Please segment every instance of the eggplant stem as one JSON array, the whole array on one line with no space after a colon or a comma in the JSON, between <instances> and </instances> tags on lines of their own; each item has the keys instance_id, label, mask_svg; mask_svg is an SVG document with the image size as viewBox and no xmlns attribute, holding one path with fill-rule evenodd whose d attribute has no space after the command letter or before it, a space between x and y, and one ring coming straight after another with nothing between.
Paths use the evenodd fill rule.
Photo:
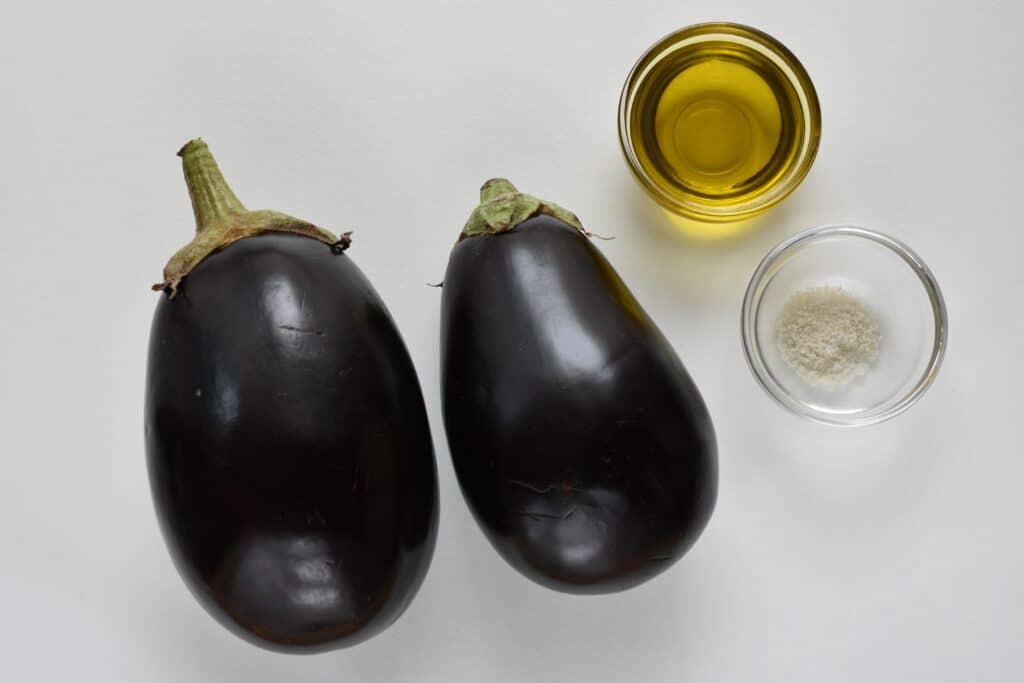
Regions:
<instances>
[{"instance_id":1,"label":"eggplant stem","mask_svg":"<svg viewBox=\"0 0 1024 683\"><path fill-rule=\"evenodd\" d=\"M234 193L226 181L217 163L205 142L197 138L188 142L179 150L178 155L182 160L184 174L195 217L197 234L204 232L212 226L230 216L245 213L246 209Z\"/></svg>"},{"instance_id":2,"label":"eggplant stem","mask_svg":"<svg viewBox=\"0 0 1024 683\"><path fill-rule=\"evenodd\" d=\"M182 159L183 168L196 222L196 234L192 241L173 255L164 269L163 281L153 286L154 290L167 292L173 299L182 280L207 257L238 240L271 232L282 232L306 236L327 244L335 254L339 254L350 246L351 232L342 233L340 237L327 230L279 212L263 210L248 211L228 185L208 147L201 139L194 139L182 147L178 154Z\"/></svg>"},{"instance_id":3,"label":"eggplant stem","mask_svg":"<svg viewBox=\"0 0 1024 683\"><path fill-rule=\"evenodd\" d=\"M537 215L547 215L555 218L574 228L588 238L592 234L585 230L577 216L571 212L554 203L519 192L511 182L503 178L492 178L484 183L480 191L480 203L468 219L459 237L460 241L465 238L479 235L494 234L510 231L523 222Z\"/></svg>"}]
</instances>

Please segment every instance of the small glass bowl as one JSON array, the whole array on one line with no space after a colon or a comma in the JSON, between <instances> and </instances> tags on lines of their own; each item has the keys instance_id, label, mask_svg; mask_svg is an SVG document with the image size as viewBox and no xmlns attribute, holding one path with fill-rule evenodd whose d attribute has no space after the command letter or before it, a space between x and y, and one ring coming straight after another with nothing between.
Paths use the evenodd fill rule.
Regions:
<instances>
[{"instance_id":1,"label":"small glass bowl","mask_svg":"<svg viewBox=\"0 0 1024 683\"><path fill-rule=\"evenodd\" d=\"M824 423L842 426L858 426L878 423L900 414L917 401L933 381L939 369L947 344L948 328L946 307L936 280L921 258L905 245L890 237L858 226L823 226L801 232L778 245L764 258L753 275L744 298L742 312L742 338L746 358L758 381L774 399L796 414ZM803 289L822 286L839 287L856 297L873 314L880 327L879 355L866 374L839 388L816 387L805 381L787 364L779 350L776 335L777 318L790 296Z\"/></svg>"},{"instance_id":2,"label":"small glass bowl","mask_svg":"<svg viewBox=\"0 0 1024 683\"><path fill-rule=\"evenodd\" d=\"M652 46L641 56L628 75L620 96L618 123L620 145L630 169L649 195L671 213L701 222L720 223L749 219L762 213L785 199L802 181L809 172L818 150L821 133L821 112L816 92L808 73L793 53L777 40L764 32L745 25L727 22L714 22L688 26L666 36ZM669 187L647 171L640 159L644 143L634 135L634 121L651 103L650 84L662 77L666 66L679 54L699 48L702 44L730 46L732 50L757 52L785 80L799 104L788 125L799 131L795 152L784 173L770 180L762 190L741 201L734 198L713 198L677 187Z\"/></svg>"}]
</instances>

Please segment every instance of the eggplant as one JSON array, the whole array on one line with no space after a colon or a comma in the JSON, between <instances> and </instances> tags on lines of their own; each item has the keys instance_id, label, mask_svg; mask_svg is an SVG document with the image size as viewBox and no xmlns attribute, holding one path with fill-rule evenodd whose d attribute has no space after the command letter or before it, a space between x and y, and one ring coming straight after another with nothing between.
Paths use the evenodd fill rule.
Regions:
<instances>
[{"instance_id":1,"label":"eggplant","mask_svg":"<svg viewBox=\"0 0 1024 683\"><path fill-rule=\"evenodd\" d=\"M229 189L206 145L197 139L180 151L197 223L197 238L172 258L157 289L164 291L152 322L145 396L145 437L149 477L159 523L176 566L191 592L208 612L234 633L260 646L284 652L315 652L352 645L379 633L401 615L421 585L431 560L438 527L438 483L432 441L418 377L394 321L368 280L344 251L350 239L276 212L246 210Z\"/></svg>"},{"instance_id":2,"label":"eggplant","mask_svg":"<svg viewBox=\"0 0 1024 683\"><path fill-rule=\"evenodd\" d=\"M451 253L442 288L441 341L443 415L452 459L463 496L494 549L514 568L537 583L566 593L597 594L629 589L665 570L692 546L710 519L717 497L717 455L714 429L703 399L673 349L593 243L576 216L557 205L520 193L506 179L493 179L481 188L481 204L472 214Z\"/></svg>"}]
</instances>

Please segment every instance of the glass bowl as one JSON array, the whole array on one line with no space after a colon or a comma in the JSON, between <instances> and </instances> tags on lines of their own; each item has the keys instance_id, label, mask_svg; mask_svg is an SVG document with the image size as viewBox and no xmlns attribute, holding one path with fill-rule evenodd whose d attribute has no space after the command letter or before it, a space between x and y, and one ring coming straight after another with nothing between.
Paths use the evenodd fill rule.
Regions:
<instances>
[{"instance_id":1,"label":"glass bowl","mask_svg":"<svg viewBox=\"0 0 1024 683\"><path fill-rule=\"evenodd\" d=\"M703 222L718 223L747 219L760 214L784 199L799 185L809 171L818 150L821 132L821 111L813 83L799 60L779 41L757 29L729 22L716 22L689 26L664 37L643 54L628 75L620 96L618 123L620 144L628 165L644 189L664 208L674 214ZM777 166L771 162L748 179L732 193L711 194L678 178L668 169L672 165L655 161L663 156L656 151L657 145L644 135L644 122L656 109L669 83L681 73L708 58L720 63L741 64L778 86L779 90L770 94L778 107L785 144L780 143L773 157L786 160ZM705 85L707 102L722 103L727 84L711 80ZM716 131L712 138L724 135L727 131ZM752 120L745 119L748 126L755 124Z\"/></svg>"},{"instance_id":2,"label":"glass bowl","mask_svg":"<svg viewBox=\"0 0 1024 683\"><path fill-rule=\"evenodd\" d=\"M846 426L874 424L898 415L916 402L933 381L939 369L947 345L948 325L944 301L934 276L917 254L896 239L864 228L843 225L814 228L795 235L774 248L755 270L744 298L742 312L742 339L746 358L757 380L774 399L796 414L827 424ZM839 287L858 299L878 323L880 335L878 355L865 374L840 387L813 386L798 375L781 356L776 336L779 315L792 294L810 287Z\"/></svg>"}]
</instances>

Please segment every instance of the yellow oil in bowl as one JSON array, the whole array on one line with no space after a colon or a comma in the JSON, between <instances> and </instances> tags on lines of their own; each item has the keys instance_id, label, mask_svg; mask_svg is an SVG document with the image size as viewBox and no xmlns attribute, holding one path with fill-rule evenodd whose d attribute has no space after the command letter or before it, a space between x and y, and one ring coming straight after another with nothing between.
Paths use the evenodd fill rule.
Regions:
<instances>
[{"instance_id":1,"label":"yellow oil in bowl","mask_svg":"<svg viewBox=\"0 0 1024 683\"><path fill-rule=\"evenodd\" d=\"M714 23L688 27L663 39L642 56L628 77L620 101L619 133L624 153L635 175L649 192L665 209L688 218L716 222L731 221L753 217L782 200L799 184L809 170L817 150L820 134L820 111L814 87L801 64L782 44L758 30L736 24Z\"/></svg>"}]
</instances>

